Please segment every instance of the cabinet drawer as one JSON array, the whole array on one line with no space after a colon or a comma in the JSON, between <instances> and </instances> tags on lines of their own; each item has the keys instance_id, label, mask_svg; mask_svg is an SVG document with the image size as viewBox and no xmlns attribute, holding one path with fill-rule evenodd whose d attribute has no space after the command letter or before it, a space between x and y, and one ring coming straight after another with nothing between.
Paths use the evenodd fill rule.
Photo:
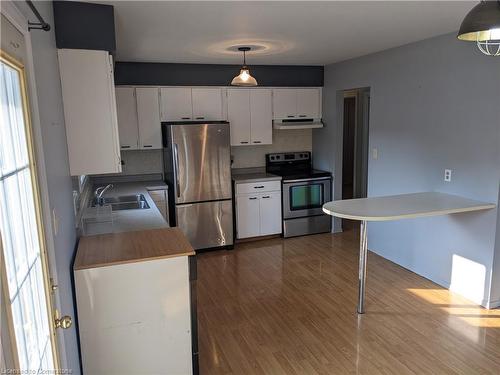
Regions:
<instances>
[{"instance_id":1,"label":"cabinet drawer","mask_svg":"<svg viewBox=\"0 0 500 375\"><path fill-rule=\"evenodd\" d=\"M264 181L262 182L242 183L236 184L236 195L240 194L257 193L272 191L281 191L281 181Z\"/></svg>"}]
</instances>

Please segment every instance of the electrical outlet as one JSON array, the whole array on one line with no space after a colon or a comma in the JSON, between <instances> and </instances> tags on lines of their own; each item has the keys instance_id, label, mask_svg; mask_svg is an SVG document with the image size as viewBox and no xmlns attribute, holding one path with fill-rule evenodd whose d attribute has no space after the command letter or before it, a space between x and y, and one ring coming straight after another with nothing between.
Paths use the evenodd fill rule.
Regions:
<instances>
[{"instance_id":1,"label":"electrical outlet","mask_svg":"<svg viewBox=\"0 0 500 375\"><path fill-rule=\"evenodd\" d=\"M450 169L445 169L444 172L444 181L447 182L451 182L452 170Z\"/></svg>"}]
</instances>

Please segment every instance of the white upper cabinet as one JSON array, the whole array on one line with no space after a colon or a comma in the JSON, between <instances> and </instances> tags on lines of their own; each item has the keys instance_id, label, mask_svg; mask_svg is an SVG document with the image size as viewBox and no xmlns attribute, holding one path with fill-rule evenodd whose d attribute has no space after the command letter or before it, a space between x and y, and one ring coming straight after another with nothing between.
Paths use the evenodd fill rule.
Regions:
<instances>
[{"instance_id":1,"label":"white upper cabinet","mask_svg":"<svg viewBox=\"0 0 500 375\"><path fill-rule=\"evenodd\" d=\"M320 89L316 88L308 88L304 89L297 89L297 114L299 118L321 118L320 113L321 102L320 99Z\"/></svg>"},{"instance_id":2,"label":"white upper cabinet","mask_svg":"<svg viewBox=\"0 0 500 375\"><path fill-rule=\"evenodd\" d=\"M201 121L205 120L210 121L222 120L224 118L222 100L222 88L202 88L168 87L166 88L161 88L161 105L162 121Z\"/></svg>"},{"instance_id":3,"label":"white upper cabinet","mask_svg":"<svg viewBox=\"0 0 500 375\"><path fill-rule=\"evenodd\" d=\"M311 118L316 119L321 118L321 88L285 88L281 89L273 89L273 119L279 120L286 119L298 119Z\"/></svg>"},{"instance_id":4,"label":"white upper cabinet","mask_svg":"<svg viewBox=\"0 0 500 375\"><path fill-rule=\"evenodd\" d=\"M59 49L58 54L68 149L70 169L70 174L74 176L78 175L116 173L121 172L120 151L112 58L107 51L64 49Z\"/></svg>"},{"instance_id":5,"label":"white upper cabinet","mask_svg":"<svg viewBox=\"0 0 500 375\"><path fill-rule=\"evenodd\" d=\"M273 89L273 119L280 119L295 118L297 115L297 93L295 89Z\"/></svg>"},{"instance_id":6,"label":"white upper cabinet","mask_svg":"<svg viewBox=\"0 0 500 375\"><path fill-rule=\"evenodd\" d=\"M271 89L258 89L228 89L228 98L227 102L228 108L228 118L231 128L231 146L272 144L272 93Z\"/></svg>"},{"instance_id":7,"label":"white upper cabinet","mask_svg":"<svg viewBox=\"0 0 500 375\"><path fill-rule=\"evenodd\" d=\"M192 88L192 98L193 116L195 121L205 120L210 121L221 120L223 119L222 106L222 90L219 88Z\"/></svg>"},{"instance_id":8,"label":"white upper cabinet","mask_svg":"<svg viewBox=\"0 0 500 375\"><path fill-rule=\"evenodd\" d=\"M136 88L137 110L138 117L139 147L141 149L162 149L162 139L160 113L159 94L158 88Z\"/></svg>"},{"instance_id":9,"label":"white upper cabinet","mask_svg":"<svg viewBox=\"0 0 500 375\"><path fill-rule=\"evenodd\" d=\"M230 123L230 127L231 145L234 146L250 144L251 135L250 130L250 94L248 89L229 89L227 92L228 120Z\"/></svg>"},{"instance_id":10,"label":"white upper cabinet","mask_svg":"<svg viewBox=\"0 0 500 375\"><path fill-rule=\"evenodd\" d=\"M193 113L191 93L191 88L181 87L172 87L168 88L160 88L162 122L163 121L193 121Z\"/></svg>"},{"instance_id":11,"label":"white upper cabinet","mask_svg":"<svg viewBox=\"0 0 500 375\"><path fill-rule=\"evenodd\" d=\"M272 93L271 89L251 89L250 92L250 97L251 139L251 144L272 144Z\"/></svg>"},{"instance_id":12,"label":"white upper cabinet","mask_svg":"<svg viewBox=\"0 0 500 375\"><path fill-rule=\"evenodd\" d=\"M136 100L136 96L135 89L131 87L117 87L116 90L117 115L119 132L120 146L121 150L132 150L138 148L138 124Z\"/></svg>"}]
</instances>

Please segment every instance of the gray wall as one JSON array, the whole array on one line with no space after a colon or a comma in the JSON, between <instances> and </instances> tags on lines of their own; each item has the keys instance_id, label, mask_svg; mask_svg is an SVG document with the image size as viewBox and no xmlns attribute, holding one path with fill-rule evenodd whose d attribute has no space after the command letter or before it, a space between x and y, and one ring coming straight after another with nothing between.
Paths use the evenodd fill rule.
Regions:
<instances>
[{"instance_id":1,"label":"gray wall","mask_svg":"<svg viewBox=\"0 0 500 375\"><path fill-rule=\"evenodd\" d=\"M342 136L339 90L363 87L371 87L371 101L369 138L370 148L378 148L378 159L369 158L368 177L368 196L375 196L425 191L440 191L498 204L500 167L500 59L482 55L474 44L457 41L454 34L449 34L325 67L325 79L323 112L326 126L313 133L313 146L315 166L333 171L335 180L334 197L340 200ZM484 305L500 303L499 277L493 279L495 284L490 297L490 281L493 264L498 215L496 209L489 211L421 219L369 224L369 248L384 257ZM443 178L444 168L453 168L452 182L444 183Z\"/></svg>"},{"instance_id":2,"label":"gray wall","mask_svg":"<svg viewBox=\"0 0 500 375\"><path fill-rule=\"evenodd\" d=\"M58 235L54 235L54 241L58 282L62 313L75 317L71 279L71 265L76 243L76 234L72 198L72 183L70 179L60 80L55 43L55 37L53 29L49 32L39 31L31 31L34 64L44 154L50 205L51 209L56 211L59 221ZM76 328L74 323L71 328L64 331L64 338L68 363L74 374L80 373ZM38 1L34 4L47 22L53 25L52 3L45 1ZM30 20L34 20L34 16L27 8L24 3L19 3L19 7Z\"/></svg>"}]
</instances>

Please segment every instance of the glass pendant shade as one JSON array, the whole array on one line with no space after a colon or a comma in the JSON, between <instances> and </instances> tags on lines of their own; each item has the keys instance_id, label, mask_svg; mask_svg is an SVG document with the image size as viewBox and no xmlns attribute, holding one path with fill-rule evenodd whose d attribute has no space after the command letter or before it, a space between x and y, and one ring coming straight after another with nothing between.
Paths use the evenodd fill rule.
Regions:
<instances>
[{"instance_id":1,"label":"glass pendant shade","mask_svg":"<svg viewBox=\"0 0 500 375\"><path fill-rule=\"evenodd\" d=\"M496 56L500 55L500 0L496 0L494 1L482 1L477 5L467 14L462 23L457 36L460 40L477 42L478 47L484 54Z\"/></svg>"},{"instance_id":2,"label":"glass pendant shade","mask_svg":"<svg viewBox=\"0 0 500 375\"><path fill-rule=\"evenodd\" d=\"M257 82L255 78L250 75L249 69L245 66L243 66L241 70L239 75L234 77L231 83L231 85L238 86L257 86Z\"/></svg>"},{"instance_id":3,"label":"glass pendant shade","mask_svg":"<svg viewBox=\"0 0 500 375\"><path fill-rule=\"evenodd\" d=\"M233 78L232 82L231 80L231 85L236 86L256 86L258 85L256 79L250 75L249 69L246 65L246 52L250 50L250 47L239 47L238 50L242 52L243 52L243 65L240 71L240 74Z\"/></svg>"}]
</instances>

